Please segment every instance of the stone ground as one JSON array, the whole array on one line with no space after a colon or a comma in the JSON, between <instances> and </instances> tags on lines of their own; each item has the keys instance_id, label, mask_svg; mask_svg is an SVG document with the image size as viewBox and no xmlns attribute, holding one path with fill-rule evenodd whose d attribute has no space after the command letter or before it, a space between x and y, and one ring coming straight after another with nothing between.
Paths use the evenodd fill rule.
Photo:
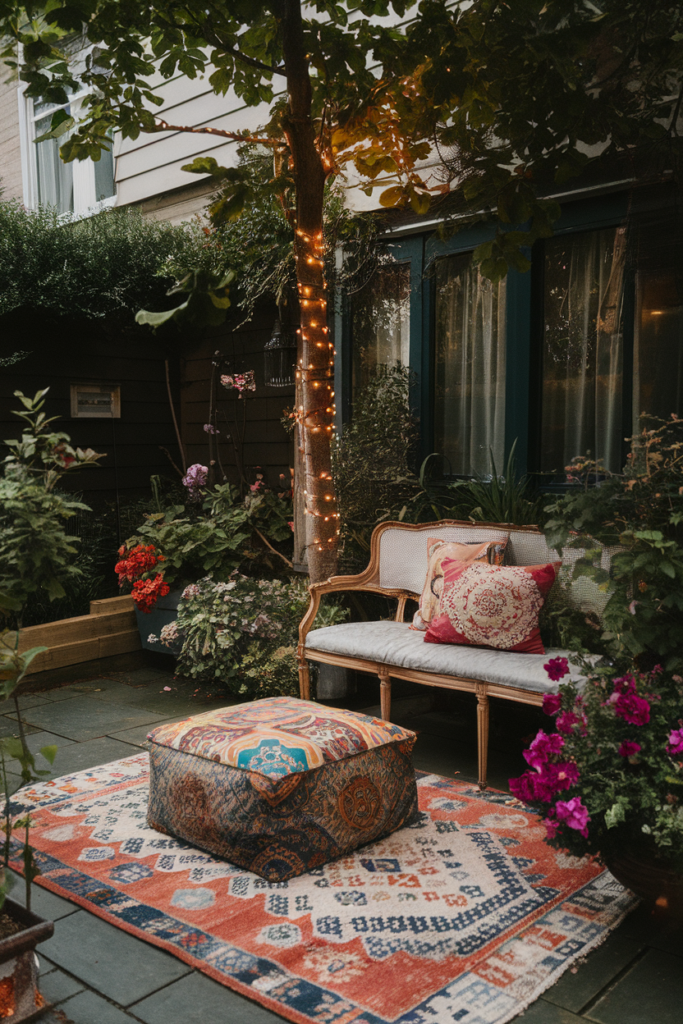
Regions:
<instances>
[{"instance_id":1,"label":"stone ground","mask_svg":"<svg viewBox=\"0 0 683 1024\"><path fill-rule=\"evenodd\" d=\"M32 909L55 922L55 936L39 946L43 994L56 1008L41 1019L47 1024L203 1024L208 1021L229 1024L274 1024L283 1019L200 974L169 954L130 935L36 885ZM60 776L126 756L141 747L151 726L226 704L226 699L193 696L194 687L173 680L171 670L154 667L102 676L21 697L23 718L29 725L29 742L34 751L54 742L59 748L53 771ZM675 928L640 907L584 963L566 974L517 1020L521 1024L680 1024L683 1020L683 928ZM446 694L438 710L429 707L429 697L399 694L391 718L419 732L414 759L416 768L469 781L477 780L473 705ZM521 773L523 740L539 728L539 713L533 709L493 702L489 784L506 789L508 777ZM356 698L347 700L347 706L366 709L378 702L378 687L369 681ZM0 735L15 735L17 726L11 713L0 715ZM21 880L11 895L20 901L23 887Z\"/></svg>"}]
</instances>

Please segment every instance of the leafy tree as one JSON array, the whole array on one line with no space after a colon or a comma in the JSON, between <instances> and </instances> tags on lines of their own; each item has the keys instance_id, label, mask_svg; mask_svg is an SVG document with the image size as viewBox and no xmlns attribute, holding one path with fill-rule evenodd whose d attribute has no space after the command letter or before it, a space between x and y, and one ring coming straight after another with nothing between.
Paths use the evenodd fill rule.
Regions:
<instances>
[{"instance_id":1,"label":"leafy tree","mask_svg":"<svg viewBox=\"0 0 683 1024\"><path fill-rule=\"evenodd\" d=\"M549 196L579 185L619 179L649 181L672 175L680 181L682 168L683 94L683 5L677 0L488 0L451 4L438 0L422 0L418 17L407 26L400 58L384 70L385 103L408 136L418 129L433 140L442 162L443 219L470 212L478 219L495 218L499 226L494 239L479 246L474 255L484 275L496 281L511 267L524 271L530 266L523 248L550 234L561 209ZM333 141L343 151L354 136L362 146L372 127L362 109L349 119ZM387 205L407 203L406 185L392 185L379 200ZM375 126L377 145L382 139L382 125Z\"/></svg>"},{"instance_id":2,"label":"leafy tree","mask_svg":"<svg viewBox=\"0 0 683 1024\"><path fill-rule=\"evenodd\" d=\"M0 3L0 31L9 41L2 57L17 68L28 95L66 104L68 88L74 86L73 71L60 46L63 36L87 28L88 41L95 45L79 78L93 90L85 100L84 117L77 126L64 110L56 111L48 135L59 137L72 132L60 151L65 159L99 158L114 128L130 139L142 133L176 130L208 134L270 149L274 159L273 191L293 232L298 291L301 303L301 401L296 408L303 433L309 565L314 580L330 576L336 564L337 518L330 474L330 440L333 412L333 349L327 326L327 297L323 255L323 200L326 181L338 170L331 141L336 128L358 110L376 110L375 119L384 116L375 103L377 70L394 59L401 34L380 20L387 15L404 17L409 0L313 0L303 13L301 0L218 0L199 7L170 0L138 3L131 0L53 0L37 4ZM193 78L205 71L217 95L232 90L248 107L271 104L268 124L244 132L171 124L153 113L160 101L149 82L158 72L166 79L179 72ZM359 169L373 177L380 170L411 168L430 150L418 131L413 138L397 134L397 125L388 123L384 154L376 148L377 161L366 155ZM226 188L213 215L228 221L239 215L249 196L249 178L241 168L221 168L208 158L195 161L192 170L210 174Z\"/></svg>"}]
</instances>

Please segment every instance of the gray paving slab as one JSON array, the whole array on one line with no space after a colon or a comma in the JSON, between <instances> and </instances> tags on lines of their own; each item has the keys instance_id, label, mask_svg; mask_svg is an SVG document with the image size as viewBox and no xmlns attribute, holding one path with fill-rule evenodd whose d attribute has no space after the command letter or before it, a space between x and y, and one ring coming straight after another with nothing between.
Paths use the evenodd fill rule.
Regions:
<instances>
[{"instance_id":1,"label":"gray paving slab","mask_svg":"<svg viewBox=\"0 0 683 1024\"><path fill-rule=\"evenodd\" d=\"M129 1006L190 972L188 966L164 951L144 942L82 909L57 922L54 936L40 946L41 955L121 1006ZM93 1024L98 1018L93 1016L82 1024Z\"/></svg>"},{"instance_id":2,"label":"gray paving slab","mask_svg":"<svg viewBox=\"0 0 683 1024\"><path fill-rule=\"evenodd\" d=\"M546 1000L573 1012L578 1013L615 979L619 973L630 964L644 947L644 939L625 930L619 929L610 935L604 944L589 954L586 960L576 965L576 974L569 970L543 995Z\"/></svg>"},{"instance_id":3,"label":"gray paving slab","mask_svg":"<svg viewBox=\"0 0 683 1024\"><path fill-rule=\"evenodd\" d=\"M128 1008L146 1024L204 1024L208 1022L225 1022L231 1024L275 1024L283 1019L260 1005L240 995L196 971Z\"/></svg>"},{"instance_id":4,"label":"gray paving slab","mask_svg":"<svg viewBox=\"0 0 683 1024\"><path fill-rule=\"evenodd\" d=\"M125 1010L112 1004L93 991L85 990L59 1006L69 1024L131 1024L136 1019L127 1014ZM170 1017L164 1024L181 1024L181 1018Z\"/></svg>"},{"instance_id":5,"label":"gray paving slab","mask_svg":"<svg viewBox=\"0 0 683 1024\"><path fill-rule=\"evenodd\" d=\"M37 914L47 920L56 921L78 911L77 905L55 894L36 883L32 885L31 900L31 909ZM12 878L14 884L9 894L14 901L25 907L25 883L23 877L13 871L7 872ZM38 947L40 953L42 945Z\"/></svg>"},{"instance_id":6,"label":"gray paving slab","mask_svg":"<svg viewBox=\"0 0 683 1024\"><path fill-rule=\"evenodd\" d=\"M111 734L111 738L115 739L140 747L144 747L148 733L159 725L176 722L182 719L185 716L175 716L173 717L156 722L151 725L138 726L134 728Z\"/></svg>"},{"instance_id":7,"label":"gray paving slab","mask_svg":"<svg viewBox=\"0 0 683 1024\"><path fill-rule=\"evenodd\" d=\"M651 949L603 996L584 1015L588 1020L604 1024L675 1024L680 1024L683 1019L683 959L665 952Z\"/></svg>"},{"instance_id":8,"label":"gray paving slab","mask_svg":"<svg viewBox=\"0 0 683 1024\"><path fill-rule=\"evenodd\" d=\"M0 737L14 736L18 736L18 728L16 719L7 717L7 714L0 715ZM40 731L24 722L25 733L27 734ZM14 708L6 704L4 706L8 713L14 713Z\"/></svg>"},{"instance_id":9,"label":"gray paving slab","mask_svg":"<svg viewBox=\"0 0 683 1024\"><path fill-rule=\"evenodd\" d=\"M114 705L82 695L57 702L53 702L25 711L25 718L31 725L75 741L84 741L113 732L155 721L166 716L142 709L134 709L121 705Z\"/></svg>"},{"instance_id":10,"label":"gray paving slab","mask_svg":"<svg viewBox=\"0 0 683 1024\"><path fill-rule=\"evenodd\" d=\"M55 776L70 774L123 758L128 757L136 753L136 748L127 743L106 736L102 736L84 742L70 744L60 751L56 760L54 772Z\"/></svg>"},{"instance_id":11,"label":"gray paving slab","mask_svg":"<svg viewBox=\"0 0 683 1024\"><path fill-rule=\"evenodd\" d=\"M84 989L83 984L61 970L57 968L48 973L41 975L39 985L40 994L50 1003L56 1006L73 996Z\"/></svg>"},{"instance_id":12,"label":"gray paving slab","mask_svg":"<svg viewBox=\"0 0 683 1024\"><path fill-rule=\"evenodd\" d=\"M585 1024L585 1019L565 1009L548 1002L542 997L528 1007L525 1012L512 1019L511 1024ZM643 1020L640 1024L647 1024Z\"/></svg>"}]
</instances>

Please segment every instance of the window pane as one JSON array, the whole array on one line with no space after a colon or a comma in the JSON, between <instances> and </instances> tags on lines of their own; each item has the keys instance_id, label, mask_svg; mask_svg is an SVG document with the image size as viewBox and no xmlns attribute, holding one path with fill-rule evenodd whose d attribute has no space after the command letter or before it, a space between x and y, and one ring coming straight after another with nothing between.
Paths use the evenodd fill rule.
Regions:
<instances>
[{"instance_id":1,"label":"window pane","mask_svg":"<svg viewBox=\"0 0 683 1024\"><path fill-rule=\"evenodd\" d=\"M683 413L683 272L668 269L655 271L640 271L637 278L637 307L635 331L633 416L633 431L638 432L640 414L647 414L665 419L674 413L680 417Z\"/></svg>"},{"instance_id":2,"label":"window pane","mask_svg":"<svg viewBox=\"0 0 683 1024\"><path fill-rule=\"evenodd\" d=\"M573 457L591 452L593 458L601 459L610 472L622 469L622 375L623 353L622 310L623 278L626 236L624 228L611 228L552 239L546 243L544 273L544 331L542 351L542 383L541 471L560 473Z\"/></svg>"},{"instance_id":3,"label":"window pane","mask_svg":"<svg viewBox=\"0 0 683 1024\"><path fill-rule=\"evenodd\" d=\"M56 139L51 139L35 144L37 182L39 203L56 207L59 213L67 213L73 211L73 165L64 163L59 157L59 147L69 138L66 134ZM35 132L36 138L50 129L51 115L50 115L35 122Z\"/></svg>"},{"instance_id":4,"label":"window pane","mask_svg":"<svg viewBox=\"0 0 683 1024\"><path fill-rule=\"evenodd\" d=\"M381 268L375 273L370 281L358 294L353 303L352 320L352 370L354 394L377 372L400 365L409 366L410 326L410 264L399 264Z\"/></svg>"},{"instance_id":5,"label":"window pane","mask_svg":"<svg viewBox=\"0 0 683 1024\"><path fill-rule=\"evenodd\" d=\"M492 453L498 472L502 470L504 454L506 330L505 307L506 288L504 280L495 285L482 277L477 268L472 267L469 255L459 255L438 261L436 272L435 405L435 450L446 457L445 468L458 475L490 475Z\"/></svg>"},{"instance_id":6,"label":"window pane","mask_svg":"<svg viewBox=\"0 0 683 1024\"><path fill-rule=\"evenodd\" d=\"M102 150L100 160L94 162L95 184L95 197L98 202L115 195L114 174L113 147L112 139L109 141L110 148L109 151Z\"/></svg>"}]
</instances>

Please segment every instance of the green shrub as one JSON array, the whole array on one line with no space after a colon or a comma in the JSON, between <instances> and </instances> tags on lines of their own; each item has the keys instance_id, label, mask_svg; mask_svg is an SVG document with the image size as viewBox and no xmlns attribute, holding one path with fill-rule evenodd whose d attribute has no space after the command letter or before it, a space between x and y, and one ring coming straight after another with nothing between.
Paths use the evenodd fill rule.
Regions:
<instances>
[{"instance_id":1,"label":"green shrub","mask_svg":"<svg viewBox=\"0 0 683 1024\"><path fill-rule=\"evenodd\" d=\"M230 580L217 582L208 577L185 589L176 622L162 630L161 642L173 647L182 638L182 647L177 666L177 674L222 687L226 692L251 699L280 695L298 695L298 674L296 658L299 624L310 601L305 579L276 580L256 579L234 574ZM347 614L339 605L331 604L320 610L316 625L330 625L344 620Z\"/></svg>"}]
</instances>

